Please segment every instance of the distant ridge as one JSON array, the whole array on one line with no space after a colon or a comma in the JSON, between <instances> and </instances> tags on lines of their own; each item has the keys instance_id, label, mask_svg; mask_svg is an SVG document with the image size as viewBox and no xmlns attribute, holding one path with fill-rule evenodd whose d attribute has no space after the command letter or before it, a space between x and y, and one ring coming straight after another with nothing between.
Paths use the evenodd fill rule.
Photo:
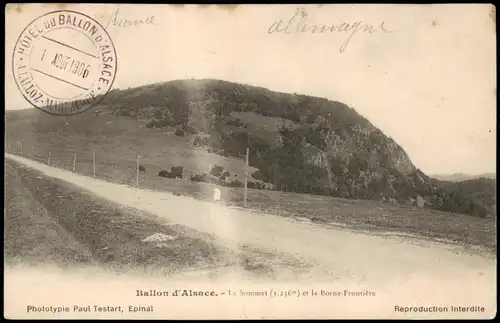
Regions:
<instances>
[{"instance_id":1,"label":"distant ridge","mask_svg":"<svg viewBox=\"0 0 500 323\"><path fill-rule=\"evenodd\" d=\"M442 181L458 182L482 178L492 179L496 179L496 174L494 173L484 173L476 175L473 175L461 173L454 173L449 175L443 174L438 174L430 175L430 177Z\"/></svg>"}]
</instances>

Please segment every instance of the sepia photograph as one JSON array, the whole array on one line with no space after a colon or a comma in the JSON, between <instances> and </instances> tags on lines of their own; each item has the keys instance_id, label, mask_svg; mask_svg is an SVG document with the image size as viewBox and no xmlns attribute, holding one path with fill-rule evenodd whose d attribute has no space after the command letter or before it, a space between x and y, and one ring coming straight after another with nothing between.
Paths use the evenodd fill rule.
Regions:
<instances>
[{"instance_id":1,"label":"sepia photograph","mask_svg":"<svg viewBox=\"0 0 500 323\"><path fill-rule=\"evenodd\" d=\"M492 4L211 4L7 4L5 8L4 237L4 319L201 319L493 319L497 311L496 132L496 7Z\"/></svg>"}]
</instances>

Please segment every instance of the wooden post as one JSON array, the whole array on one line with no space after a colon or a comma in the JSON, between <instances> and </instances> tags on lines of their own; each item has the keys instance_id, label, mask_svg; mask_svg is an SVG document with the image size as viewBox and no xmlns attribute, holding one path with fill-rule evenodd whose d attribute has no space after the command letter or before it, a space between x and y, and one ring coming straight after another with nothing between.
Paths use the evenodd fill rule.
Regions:
<instances>
[{"instance_id":1,"label":"wooden post","mask_svg":"<svg viewBox=\"0 0 500 323\"><path fill-rule=\"evenodd\" d=\"M94 148L93 153L93 175L95 178L96 174L96 153Z\"/></svg>"},{"instance_id":2,"label":"wooden post","mask_svg":"<svg viewBox=\"0 0 500 323\"><path fill-rule=\"evenodd\" d=\"M49 150L47 165L50 166L51 153Z\"/></svg>"},{"instance_id":3,"label":"wooden post","mask_svg":"<svg viewBox=\"0 0 500 323\"><path fill-rule=\"evenodd\" d=\"M249 158L249 148L247 148L246 152L246 156L245 173L244 190L244 207L248 206L247 205L247 192L248 176Z\"/></svg>"},{"instance_id":4,"label":"wooden post","mask_svg":"<svg viewBox=\"0 0 500 323\"><path fill-rule=\"evenodd\" d=\"M208 155L209 162L208 165L208 170L207 174L210 174L212 169L212 156L210 155Z\"/></svg>"},{"instance_id":5,"label":"wooden post","mask_svg":"<svg viewBox=\"0 0 500 323\"><path fill-rule=\"evenodd\" d=\"M73 164L72 171L75 172L76 166L76 153L75 151L73 158Z\"/></svg>"},{"instance_id":6,"label":"wooden post","mask_svg":"<svg viewBox=\"0 0 500 323\"><path fill-rule=\"evenodd\" d=\"M139 188L139 164L140 154L138 154L137 159L136 174L136 187Z\"/></svg>"}]
</instances>

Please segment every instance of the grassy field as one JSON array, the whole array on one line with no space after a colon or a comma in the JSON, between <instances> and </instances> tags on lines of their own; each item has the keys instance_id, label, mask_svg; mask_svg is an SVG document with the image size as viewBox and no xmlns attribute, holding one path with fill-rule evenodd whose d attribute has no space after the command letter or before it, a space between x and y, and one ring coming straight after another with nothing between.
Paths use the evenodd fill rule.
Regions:
<instances>
[{"instance_id":1,"label":"grassy field","mask_svg":"<svg viewBox=\"0 0 500 323\"><path fill-rule=\"evenodd\" d=\"M144 138L129 137L101 138L93 140L86 137L72 136L58 136L47 134L41 134L36 137L25 137L20 140L13 140L9 142L7 152L21 155L21 141L23 156L48 163L49 151L51 156L50 163L54 166L72 170L74 154L76 153L76 170L84 174L93 175L92 163L94 149L96 156L96 175L103 176L107 174L115 177L114 170L133 175L122 178L128 183L130 179L135 182L135 174L137 162L137 157L140 153L140 164L146 168L147 175L157 177L159 170L169 170L173 166L184 166L184 178L189 178L193 174L208 173L211 169L210 165L219 165L231 173L232 179L243 181L244 177L244 161L235 158L222 156L208 152L201 148L191 146L189 138L167 135L163 138L159 137ZM160 147L154 152L140 148L149 146ZM251 167L250 172L256 171L256 168Z\"/></svg>"},{"instance_id":2,"label":"grassy field","mask_svg":"<svg viewBox=\"0 0 500 323\"><path fill-rule=\"evenodd\" d=\"M339 224L362 230L377 231L387 231L412 234L433 238L443 239L465 245L475 245L484 247L492 251L496 250L496 224L494 218L482 218L459 214L454 214L407 206L393 205L376 201L354 200L312 195L248 189L248 208L257 211L261 211L282 216L306 218L314 222L329 224ZM146 172L140 172L140 188L191 196L203 200L210 199L214 185L205 183L193 182L186 179L169 179L160 177L156 174L162 168L158 163L145 161L140 163L146 166ZM124 158L111 160L99 156L96 168L96 177L115 183L136 186L136 173L134 160ZM68 145L61 145L64 149L53 146L43 149L51 151L51 166L72 170L72 153ZM239 207L243 206L243 188L234 188L220 187L224 202L229 205ZM84 157L77 158L76 173L93 176L92 156L88 154ZM46 163L48 153L35 154L25 149L23 156ZM203 159L197 161L195 154L187 158L192 164L202 164ZM122 157L127 154L116 154ZM11 149L10 153L17 153Z\"/></svg>"},{"instance_id":3,"label":"grassy field","mask_svg":"<svg viewBox=\"0 0 500 323\"><path fill-rule=\"evenodd\" d=\"M308 270L303 265L280 259L274 260L267 254L242 246L240 251L228 250L219 246L208 237L168 223L158 217L136 210L126 209L62 181L46 177L39 172L22 166L6 158L5 183L4 252L6 265L29 265L52 264L65 268L88 266L110 269L117 273L127 273L134 272L161 275L172 275L186 271L222 271L237 268L251 275L264 276L274 275L272 266L280 267L285 266L297 267L301 270ZM163 244L141 242L141 240L156 233L162 233L176 238Z\"/></svg>"}]
</instances>

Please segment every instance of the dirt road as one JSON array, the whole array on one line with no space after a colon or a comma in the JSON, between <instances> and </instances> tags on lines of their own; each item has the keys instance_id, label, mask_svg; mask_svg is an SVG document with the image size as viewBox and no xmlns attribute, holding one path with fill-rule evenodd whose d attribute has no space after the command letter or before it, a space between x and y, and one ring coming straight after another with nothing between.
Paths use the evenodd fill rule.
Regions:
<instances>
[{"instance_id":1,"label":"dirt road","mask_svg":"<svg viewBox=\"0 0 500 323\"><path fill-rule=\"evenodd\" d=\"M302 258L317 264L317 270L311 274L315 281L332 281L339 280L370 287L398 290L400 294L405 290L407 296L425 296L428 303L431 299L462 302L467 304L478 303L493 306L496 302L496 259L485 257L484 255L467 253L456 247L424 240L363 234L342 229L334 229L306 222L301 223L289 218L251 212L166 193L147 191L119 185L57 169L22 157L6 154L7 157L40 171L49 176L66 181L93 192L106 199L151 213L177 224L202 232L216 236L219 242L236 250L245 245L275 253L285 253L295 258Z\"/></svg>"}]
</instances>

